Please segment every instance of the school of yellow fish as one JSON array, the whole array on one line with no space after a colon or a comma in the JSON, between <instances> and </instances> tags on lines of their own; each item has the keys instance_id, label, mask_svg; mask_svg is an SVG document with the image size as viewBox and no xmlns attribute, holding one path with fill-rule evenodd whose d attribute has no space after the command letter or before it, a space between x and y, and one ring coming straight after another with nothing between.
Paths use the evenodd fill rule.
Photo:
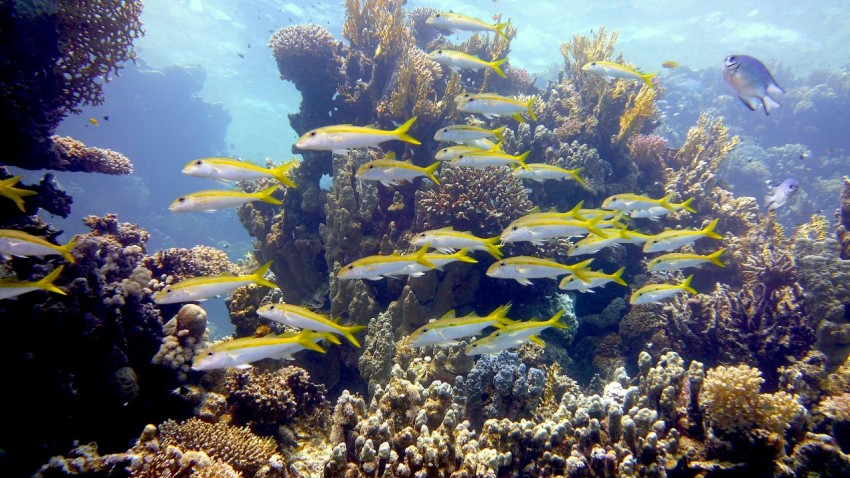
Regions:
<instances>
[{"instance_id":1,"label":"school of yellow fish","mask_svg":"<svg viewBox=\"0 0 850 478\"><path fill-rule=\"evenodd\" d=\"M568 251L570 257L591 255L616 244L642 245L645 253L668 252L647 262L648 271L677 271L707 263L723 266L719 258L724 249L708 255L672 252L701 238L723 239L714 230L717 220L698 230L668 230L652 236L628 228L621 220L643 218L654 220L678 210L693 211L690 200L673 204L672 195L657 199L635 194L618 194L605 199L600 209L584 209L580 203L568 212L534 210L514 221L498 237L482 238L449 227L419 232L410 241L417 249L412 253L368 256L341 267L336 278L352 280L377 280L422 275L453 262L478 263L471 253L484 251L495 259L486 271L488 277L514 280L523 285L531 285L533 279L558 279L561 290L589 293L612 282L625 286L622 268L612 273L590 269L593 257L570 265L532 256L503 257L502 245L522 241L540 244L554 239L577 238ZM470 168L510 167L515 177L540 182L551 180L573 180L585 187L580 168L570 170L543 163L528 163L529 151L514 156L501 149L503 126L490 129L455 123L438 129L433 139L452 144L437 151L434 163L424 168L395 158L393 152L359 167L355 176L362 181L376 181L389 188L421 177L439 185L435 172L443 162ZM251 362L269 357L290 359L295 352L306 349L324 353L321 340L340 345L339 335L356 347L361 346L354 334L362 331L365 326L343 326L334 319L299 306L281 303L263 305L257 312L260 317L301 330L258 338L250 337L218 342L194 360L193 370L251 366ZM411 347L456 345L458 340L479 336L490 327L496 331L471 342L465 350L468 355L494 353L530 342L545 345L537 335L547 327L566 328L559 320L563 310L546 320L515 321L508 318L509 303L482 317L472 314L457 318L453 310L415 330L405 341ZM399 140L415 146L422 144L407 133L416 122L416 116L391 131L364 126L330 125L307 132L295 144L300 149L343 153L355 148L379 148L384 141ZM203 300L231 293L245 284L278 287L264 277L271 265L269 261L252 274L195 277L167 285L152 297L157 305ZM213 157L194 160L184 166L182 173L223 182L273 178L287 188L297 187L287 175L295 160L270 169L232 158ZM272 195L281 187L277 185L251 193L231 189L199 191L176 198L168 209L175 212L214 211L259 200L276 206L282 203ZM454 99L460 112L481 115L486 119L507 116L521 122L536 120L535 99L520 99L489 93L462 93ZM62 247L17 230L0 230L0 256L60 255L73 264L74 240ZM465 70L486 69L505 78L502 66L508 58L487 60L459 51L440 49L429 53L429 57L459 75ZM504 38L508 23L490 24L457 13L439 12L425 22L440 31L490 31ZM680 292L694 293L690 275L680 284L653 284L634 290L630 299L632 305L657 303ZM64 267L59 267L37 282L24 282L13 279L0 279L0 300L39 289L61 294L66 293L52 284ZM582 70L598 76L640 81L652 89L654 73L643 74L629 67L605 61L591 61ZM0 182L0 193L24 212L24 198L36 192L14 187L21 178L17 176Z\"/></svg>"}]
</instances>

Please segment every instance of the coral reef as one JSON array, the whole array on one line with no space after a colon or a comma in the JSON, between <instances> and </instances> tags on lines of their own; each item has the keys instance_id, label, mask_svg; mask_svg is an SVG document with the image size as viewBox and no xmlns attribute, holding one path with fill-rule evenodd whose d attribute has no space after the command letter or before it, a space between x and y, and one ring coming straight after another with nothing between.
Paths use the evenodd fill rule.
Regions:
<instances>
[{"instance_id":1,"label":"coral reef","mask_svg":"<svg viewBox=\"0 0 850 478\"><path fill-rule=\"evenodd\" d=\"M121 154L113 151L99 148L86 147L83 143L68 137L52 136L52 150L55 154L55 160L50 164L42 165L45 169L81 172L93 172L116 175L132 174L134 168L128 158Z\"/></svg>"},{"instance_id":2,"label":"coral reef","mask_svg":"<svg viewBox=\"0 0 850 478\"><path fill-rule=\"evenodd\" d=\"M199 352L209 347L209 333L207 329L206 312L201 307L194 304L187 304L182 306L176 315L163 325L163 338L161 347L152 359L152 363L174 369L180 382L186 382L193 359ZM140 267L136 270L148 271Z\"/></svg>"}]
</instances>

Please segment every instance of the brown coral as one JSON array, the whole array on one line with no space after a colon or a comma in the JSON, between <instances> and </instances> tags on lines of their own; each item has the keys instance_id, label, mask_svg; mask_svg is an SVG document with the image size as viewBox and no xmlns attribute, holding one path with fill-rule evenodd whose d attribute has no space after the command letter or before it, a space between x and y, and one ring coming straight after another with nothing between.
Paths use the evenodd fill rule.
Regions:
<instances>
[{"instance_id":1,"label":"brown coral","mask_svg":"<svg viewBox=\"0 0 850 478\"><path fill-rule=\"evenodd\" d=\"M311 24L304 24L286 27L275 32L269 40L269 46L272 50L282 79L292 81L299 90L303 92L315 89L322 85L327 85L328 92L332 91L342 67L342 60L340 56L342 44L334 38L330 32L322 26Z\"/></svg>"},{"instance_id":2,"label":"brown coral","mask_svg":"<svg viewBox=\"0 0 850 478\"><path fill-rule=\"evenodd\" d=\"M152 363L165 366L177 371L178 378L182 383L187 380L191 365L195 355L208 347L209 335L207 328L206 312L200 306L193 304L185 304L173 318L163 326L163 341L159 350L152 359Z\"/></svg>"},{"instance_id":3,"label":"brown coral","mask_svg":"<svg viewBox=\"0 0 850 478\"><path fill-rule=\"evenodd\" d=\"M253 368L248 370L230 369L225 376L224 386L230 395L228 401L232 404L234 417L240 423L252 423L277 425L290 422L296 416L305 419L320 409L325 402L325 387L311 382L309 374L301 368L289 366L278 370L269 372L259 372Z\"/></svg>"},{"instance_id":4,"label":"brown coral","mask_svg":"<svg viewBox=\"0 0 850 478\"><path fill-rule=\"evenodd\" d=\"M53 163L45 167L49 169L64 171L85 172L94 172L115 175L121 175L132 174L133 170L132 164L128 158L121 154L110 150L92 147L87 147L81 142L68 137L52 136L52 150L56 156Z\"/></svg>"}]
</instances>

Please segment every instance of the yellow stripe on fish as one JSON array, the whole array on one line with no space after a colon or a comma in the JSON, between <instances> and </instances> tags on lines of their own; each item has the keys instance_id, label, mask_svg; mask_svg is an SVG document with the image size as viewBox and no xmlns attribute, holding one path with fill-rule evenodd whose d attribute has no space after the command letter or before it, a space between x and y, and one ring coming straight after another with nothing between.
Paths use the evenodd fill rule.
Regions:
<instances>
[{"instance_id":1,"label":"yellow stripe on fish","mask_svg":"<svg viewBox=\"0 0 850 478\"><path fill-rule=\"evenodd\" d=\"M277 285L263 277L273 263L269 261L252 274L239 276L226 274L213 276L202 276L186 279L167 286L162 290L154 294L153 301L159 305L184 302L200 302L218 296L228 294L241 286L253 283L263 286L277 289Z\"/></svg>"},{"instance_id":2,"label":"yellow stripe on fish","mask_svg":"<svg viewBox=\"0 0 850 478\"><path fill-rule=\"evenodd\" d=\"M645 286L634 291L630 297L630 304L634 305L645 304L660 304L662 300L669 298L681 292L685 292L694 295L698 292L690 286L693 275L689 275L681 284L656 284Z\"/></svg>"},{"instance_id":3,"label":"yellow stripe on fish","mask_svg":"<svg viewBox=\"0 0 850 478\"><path fill-rule=\"evenodd\" d=\"M458 105L458 110L463 112L480 114L489 119L495 116L510 116L520 122L526 122L522 115L526 111L533 120L538 120L532 108L537 99L533 97L524 102L512 98L490 93L482 93L478 94L464 93L455 97L455 101Z\"/></svg>"},{"instance_id":4,"label":"yellow stripe on fish","mask_svg":"<svg viewBox=\"0 0 850 478\"><path fill-rule=\"evenodd\" d=\"M583 280L591 280L584 273L593 260L592 258L573 265L566 265L551 260L528 256L517 256L503 259L491 265L485 274L492 278L513 279L523 285L532 285L529 279L538 278L546 278L555 279L561 275L572 274Z\"/></svg>"},{"instance_id":5,"label":"yellow stripe on fish","mask_svg":"<svg viewBox=\"0 0 850 478\"><path fill-rule=\"evenodd\" d=\"M218 190L208 190L200 191L182 196L173 201L168 209L173 212L207 212L216 211L223 208L237 206L255 201L260 201L275 205L279 205L283 203L271 195L279 189L280 185L276 185L254 193L249 193L240 191Z\"/></svg>"},{"instance_id":6,"label":"yellow stripe on fish","mask_svg":"<svg viewBox=\"0 0 850 478\"><path fill-rule=\"evenodd\" d=\"M186 175L227 181L252 180L269 177L274 178L288 187L295 188L295 184L288 176L289 171L300 162L296 160L291 160L273 168L266 168L249 162L231 158L219 157L209 157L194 160L186 164L182 171Z\"/></svg>"},{"instance_id":7,"label":"yellow stripe on fish","mask_svg":"<svg viewBox=\"0 0 850 478\"><path fill-rule=\"evenodd\" d=\"M203 371L224 368L248 368L252 362L268 358L291 360L294 353L306 349L324 353L324 349L315 342L328 338L332 334L303 330L297 333L289 332L277 335L268 335L264 337L245 337L219 342L203 352L195 356L192 365L192 370Z\"/></svg>"},{"instance_id":8,"label":"yellow stripe on fish","mask_svg":"<svg viewBox=\"0 0 850 478\"><path fill-rule=\"evenodd\" d=\"M655 235L644 243L643 252L649 253L675 250L685 245L690 244L703 237L721 240L722 236L714 232L719 219L714 219L704 228L700 230L667 230Z\"/></svg>"},{"instance_id":9,"label":"yellow stripe on fish","mask_svg":"<svg viewBox=\"0 0 850 478\"><path fill-rule=\"evenodd\" d=\"M527 179L542 183L546 180L555 180L572 178L584 186L587 186L586 182L577 174L583 170L582 166L571 170L544 163L531 163L527 165L527 169L516 169L512 172L514 176L521 179Z\"/></svg>"},{"instance_id":10,"label":"yellow stripe on fish","mask_svg":"<svg viewBox=\"0 0 850 478\"><path fill-rule=\"evenodd\" d=\"M589 281L582 280L574 275L569 275L562 279L558 287L563 290L572 290L580 292L593 293L593 288L601 287L610 282L615 282L623 286L627 286L627 283L621 278L626 268L622 268L611 274L607 274L601 271L583 271L584 275L589 278Z\"/></svg>"},{"instance_id":11,"label":"yellow stripe on fish","mask_svg":"<svg viewBox=\"0 0 850 478\"><path fill-rule=\"evenodd\" d=\"M462 232L456 231L450 226L444 228L421 232L416 234L411 241L411 244L418 247L428 244L433 248L443 253L451 253L458 249L481 250L486 251L498 260L502 258L501 245L497 243L501 240L498 236L490 238L479 238L467 232Z\"/></svg>"},{"instance_id":12,"label":"yellow stripe on fish","mask_svg":"<svg viewBox=\"0 0 850 478\"><path fill-rule=\"evenodd\" d=\"M367 162L359 167L355 175L359 180L368 181L375 181L379 182L385 186L397 186L402 181L411 181L417 177L425 176L435 184L440 185L439 181L433 174L440 165L439 161L434 163L427 167L420 167L415 165L408 161L400 161L386 158Z\"/></svg>"},{"instance_id":13,"label":"yellow stripe on fish","mask_svg":"<svg viewBox=\"0 0 850 478\"><path fill-rule=\"evenodd\" d=\"M450 12L438 12L428 17L425 23L430 26L438 30L452 32L456 30L469 31L490 31L494 32L507 41L508 39L503 30L510 25L510 21L496 24L489 24L478 19L464 15Z\"/></svg>"},{"instance_id":14,"label":"yellow stripe on fish","mask_svg":"<svg viewBox=\"0 0 850 478\"><path fill-rule=\"evenodd\" d=\"M530 341L534 342L541 346L546 345L536 335L550 327L565 329L570 327L560 322L560 318L564 314L564 310L560 310L547 321L532 321L514 322L499 329L487 336L468 345L465 351L466 355L473 355L490 354L518 347Z\"/></svg>"},{"instance_id":15,"label":"yellow stripe on fish","mask_svg":"<svg viewBox=\"0 0 850 478\"><path fill-rule=\"evenodd\" d=\"M469 125L449 125L441 128L435 133L434 140L439 141L461 143L482 139L495 139L501 142L503 138L502 134L508 126L502 126L492 129L487 129Z\"/></svg>"},{"instance_id":16,"label":"yellow stripe on fish","mask_svg":"<svg viewBox=\"0 0 850 478\"><path fill-rule=\"evenodd\" d=\"M502 327L515 322L505 317L511 306L507 304L498 308L483 318L474 313L461 317L456 317L454 310L449 311L439 319L433 320L415 330L407 339L405 343L409 347L414 348L431 345L446 347L458 344L458 340L464 338L481 334L486 327Z\"/></svg>"},{"instance_id":17,"label":"yellow stripe on fish","mask_svg":"<svg viewBox=\"0 0 850 478\"><path fill-rule=\"evenodd\" d=\"M349 149L365 147L376 147L385 141L397 140L416 145L422 144L407 133L417 119L413 117L394 130L382 130L374 128L347 124L343 125L335 125L318 128L310 131L301 136L295 146L300 149L330 151L341 151Z\"/></svg>"},{"instance_id":18,"label":"yellow stripe on fish","mask_svg":"<svg viewBox=\"0 0 850 478\"><path fill-rule=\"evenodd\" d=\"M386 276L390 276L407 266L413 264L418 264L430 269L438 267L425 258L429 245L427 244L412 254L401 255L394 253L391 255L374 255L356 260L340 268L336 278L341 279L355 279L378 280L382 279Z\"/></svg>"},{"instance_id":19,"label":"yellow stripe on fish","mask_svg":"<svg viewBox=\"0 0 850 478\"><path fill-rule=\"evenodd\" d=\"M368 328L360 325L346 326L341 325L327 316L293 304L280 303L276 304L266 304L257 309L257 314L264 318L296 328L342 335L353 345L358 348L362 345L353 335Z\"/></svg>"},{"instance_id":20,"label":"yellow stripe on fish","mask_svg":"<svg viewBox=\"0 0 850 478\"><path fill-rule=\"evenodd\" d=\"M665 270L667 271L680 270L690 267L694 267L707 262L710 262L720 267L725 267L725 264L718 258L725 252L725 248L722 248L709 255L701 255L689 253L670 253L659 256L651 260L647 265L647 269L653 271L660 271Z\"/></svg>"}]
</instances>

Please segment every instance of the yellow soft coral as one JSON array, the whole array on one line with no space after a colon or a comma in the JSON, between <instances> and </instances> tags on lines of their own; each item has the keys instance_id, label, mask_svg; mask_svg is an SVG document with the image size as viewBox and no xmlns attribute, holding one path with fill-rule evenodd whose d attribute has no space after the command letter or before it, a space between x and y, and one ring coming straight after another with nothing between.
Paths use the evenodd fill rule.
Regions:
<instances>
[{"instance_id":1,"label":"yellow soft coral","mask_svg":"<svg viewBox=\"0 0 850 478\"><path fill-rule=\"evenodd\" d=\"M795 397L785 392L778 392L774 394L759 394L759 389L764 381L759 370L746 365L737 366L718 366L707 373L700 395L700 403L707 416L710 427L721 434L745 433L758 428L781 434L806 411L797 401Z\"/></svg>"},{"instance_id":2,"label":"yellow soft coral","mask_svg":"<svg viewBox=\"0 0 850 478\"><path fill-rule=\"evenodd\" d=\"M660 112L655 102L656 98L656 93L654 89L644 85L637 94L631 94L627 102L626 110L620 118L620 128L615 141L617 143L630 140L631 138L640 133L647 121L654 121L658 119Z\"/></svg>"}]
</instances>

